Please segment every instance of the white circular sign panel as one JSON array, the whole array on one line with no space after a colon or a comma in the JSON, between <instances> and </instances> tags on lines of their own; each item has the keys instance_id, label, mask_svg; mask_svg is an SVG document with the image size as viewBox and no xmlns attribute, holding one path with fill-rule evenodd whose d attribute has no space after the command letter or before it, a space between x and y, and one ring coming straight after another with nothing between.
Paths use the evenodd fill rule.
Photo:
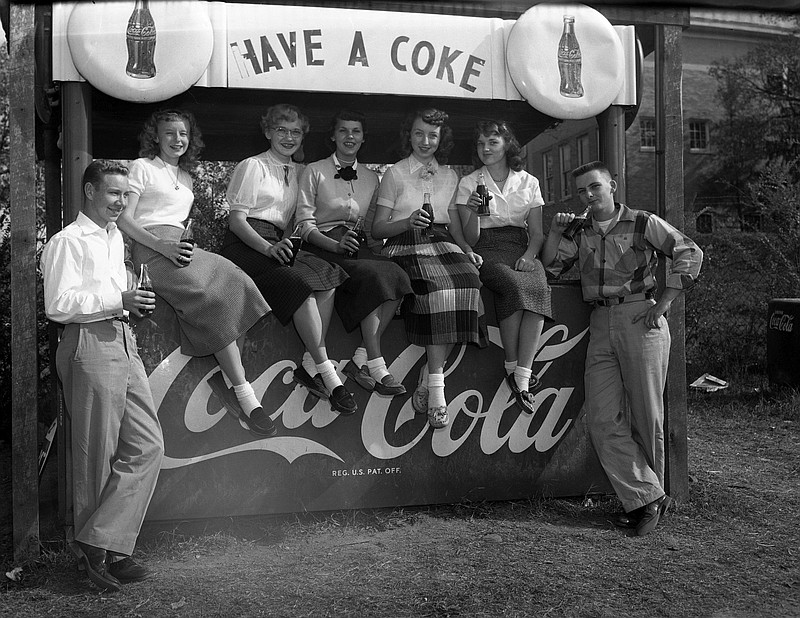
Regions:
<instances>
[{"instance_id":1,"label":"white circular sign panel","mask_svg":"<svg viewBox=\"0 0 800 618\"><path fill-rule=\"evenodd\" d=\"M625 60L622 44L613 27L603 15L594 9L580 4L546 4L534 5L514 23L508 38L506 50L506 63L515 86L530 105L541 112L558 119L583 119L592 117L607 109L620 92L624 83Z\"/></svg>"},{"instance_id":2,"label":"white circular sign panel","mask_svg":"<svg viewBox=\"0 0 800 618\"><path fill-rule=\"evenodd\" d=\"M161 101L186 91L203 75L211 58L213 47L213 30L205 2L187 1L148 2L149 15L135 11L136 2L94 2L78 3L71 13L67 28L67 40L74 65L81 75L100 91L119 99L141 103Z\"/></svg>"}]
</instances>

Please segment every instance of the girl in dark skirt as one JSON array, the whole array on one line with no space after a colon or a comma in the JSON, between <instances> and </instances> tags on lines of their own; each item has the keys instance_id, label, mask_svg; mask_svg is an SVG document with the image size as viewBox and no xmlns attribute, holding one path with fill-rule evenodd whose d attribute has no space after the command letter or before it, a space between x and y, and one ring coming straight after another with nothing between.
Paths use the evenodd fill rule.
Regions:
<instances>
[{"instance_id":1,"label":"girl in dark skirt","mask_svg":"<svg viewBox=\"0 0 800 618\"><path fill-rule=\"evenodd\" d=\"M275 425L263 409L245 375L239 346L249 328L271 310L251 280L236 266L221 256L197 248L191 243L180 241L184 220L188 218L194 200L190 170L194 167L203 144L199 130L192 115L179 109L155 112L147 121L139 137L141 148L140 157L130 165L128 206L118 220L119 228L132 239L132 257L137 271L142 263L147 264L153 283L154 291L174 309L180 329L182 353L194 356L214 355L233 389L244 416L240 417L253 432L269 436L276 432Z\"/></svg>"},{"instance_id":2,"label":"girl in dark skirt","mask_svg":"<svg viewBox=\"0 0 800 618\"><path fill-rule=\"evenodd\" d=\"M261 127L270 145L269 150L240 162L233 172L226 194L230 209L229 228L224 239L222 253L250 275L282 324L293 323L308 352L302 363L294 372L294 380L318 396L328 398L333 409L342 414L353 414L357 409L356 402L344 386L327 354L325 340L334 305L335 289L349 278L343 269L301 249L292 264L292 242L289 238L290 224L295 211L298 188L298 169L292 158L310 127L308 120L295 106L281 104L270 107L261 120Z\"/></svg>"},{"instance_id":3,"label":"girl in dark skirt","mask_svg":"<svg viewBox=\"0 0 800 618\"><path fill-rule=\"evenodd\" d=\"M433 428L445 427L449 421L444 390L444 364L455 343L474 343L485 347L485 325L480 294L480 281L477 269L455 242L463 241L458 211L447 211L459 180L454 171L442 165L453 145L452 132L446 123L448 114L434 109L426 109L409 116L401 129L402 146L408 156L386 171L380 186L372 232L375 238L388 238L382 253L399 264L408 274L415 294L404 308L407 335L411 343L426 346L428 378L422 381L411 398L416 412L427 413L429 422ZM433 218L421 207L427 198L432 210ZM453 237L448 230L448 223L453 231Z\"/></svg>"},{"instance_id":4,"label":"girl in dark skirt","mask_svg":"<svg viewBox=\"0 0 800 618\"><path fill-rule=\"evenodd\" d=\"M522 410L531 414L535 412L533 396L530 391L538 384L538 377L532 375L532 367L545 319L551 319L551 295L539 254L544 240L541 209L544 203L537 178L522 169L521 148L507 124L501 121L482 121L475 128L473 158L477 170L461 179L453 208L459 209L465 243L460 247L480 268L480 280L494 292L496 313L505 354L505 375L510 388ZM481 204L481 196L476 190L480 180L484 182L491 196L489 216L478 216L477 211Z\"/></svg>"},{"instance_id":5,"label":"girl in dark skirt","mask_svg":"<svg viewBox=\"0 0 800 618\"><path fill-rule=\"evenodd\" d=\"M379 183L377 174L357 162L357 154L365 138L365 116L359 112L342 110L332 118L330 138L335 150L331 156L307 166L300 179L300 190L295 218L309 251L326 260L342 267L351 278L337 288L334 305L348 333L360 326L362 342L344 369L344 373L365 389L386 396L402 395L406 390L387 369L380 347L381 336L392 319L404 297L412 292L409 277L402 268L387 258L373 254L365 241L362 246L353 228L359 218L364 222L377 194Z\"/></svg>"}]
</instances>

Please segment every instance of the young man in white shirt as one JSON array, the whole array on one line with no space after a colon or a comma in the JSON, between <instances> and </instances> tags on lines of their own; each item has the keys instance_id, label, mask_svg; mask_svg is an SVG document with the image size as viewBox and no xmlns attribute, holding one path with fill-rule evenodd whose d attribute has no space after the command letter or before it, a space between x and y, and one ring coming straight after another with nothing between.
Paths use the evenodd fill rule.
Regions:
<instances>
[{"instance_id":1,"label":"young man in white shirt","mask_svg":"<svg viewBox=\"0 0 800 618\"><path fill-rule=\"evenodd\" d=\"M123 238L115 222L126 206L128 191L127 168L115 162L95 161L88 166L83 177L83 206L76 220L51 238L42 252L41 267L44 279L45 312L50 319L65 325L55 358L71 423L72 483L75 549L91 581L104 590L117 591L122 583L146 579L150 572L130 558L158 477L163 450L163 438L146 375L128 320L129 311L141 317L141 310L153 309L155 294L132 287L125 267Z\"/></svg>"}]
</instances>

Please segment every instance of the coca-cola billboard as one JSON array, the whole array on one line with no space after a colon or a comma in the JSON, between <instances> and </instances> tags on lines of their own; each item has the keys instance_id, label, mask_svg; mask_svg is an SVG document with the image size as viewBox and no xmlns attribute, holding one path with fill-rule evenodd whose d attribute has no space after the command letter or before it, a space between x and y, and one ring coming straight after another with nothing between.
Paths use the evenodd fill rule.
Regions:
<instances>
[{"instance_id":1,"label":"coca-cola billboard","mask_svg":"<svg viewBox=\"0 0 800 618\"><path fill-rule=\"evenodd\" d=\"M446 392L451 423L444 429L431 429L425 415L414 415L410 399L424 361L424 349L407 343L401 319L393 321L383 338L383 350L390 370L406 387L409 394L388 399L346 382L360 406L357 415L340 417L325 400L319 400L292 381L292 372L304 352L296 333L268 315L249 331L243 355L249 381L279 428L277 436L264 439L246 430L234 416L228 415L208 383L219 371L213 357L193 358L179 353L176 319L163 301L152 318L140 321L135 328L164 433L166 455L147 519L156 520L484 500L526 498L537 494L576 495L610 490L587 438L581 413L583 398L583 369L588 333L588 308L580 299L579 287L554 285L553 296L558 322L546 324L534 369L543 385L536 393L536 414L528 415L518 409L503 376L503 352L496 323L490 325L490 346L483 350L467 345L455 349L446 368ZM335 317L328 338L329 356L342 368L360 342L357 333L346 334ZM485 294L488 316L493 319L490 292Z\"/></svg>"}]
</instances>

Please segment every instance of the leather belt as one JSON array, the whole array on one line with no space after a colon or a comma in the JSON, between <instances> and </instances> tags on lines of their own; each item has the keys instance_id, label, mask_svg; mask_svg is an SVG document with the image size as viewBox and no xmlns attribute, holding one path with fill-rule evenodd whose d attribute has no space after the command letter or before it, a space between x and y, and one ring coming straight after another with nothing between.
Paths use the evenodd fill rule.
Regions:
<instances>
[{"instance_id":1,"label":"leather belt","mask_svg":"<svg viewBox=\"0 0 800 618\"><path fill-rule=\"evenodd\" d=\"M124 315L122 316L115 316L111 319L122 322L126 324L129 324L129 317Z\"/></svg>"},{"instance_id":2,"label":"leather belt","mask_svg":"<svg viewBox=\"0 0 800 618\"><path fill-rule=\"evenodd\" d=\"M614 297L594 300L593 303L596 306L601 306L606 307L618 305L620 304L646 300L650 300L654 298L654 292L646 292L644 293L636 293L621 297Z\"/></svg>"}]
</instances>

